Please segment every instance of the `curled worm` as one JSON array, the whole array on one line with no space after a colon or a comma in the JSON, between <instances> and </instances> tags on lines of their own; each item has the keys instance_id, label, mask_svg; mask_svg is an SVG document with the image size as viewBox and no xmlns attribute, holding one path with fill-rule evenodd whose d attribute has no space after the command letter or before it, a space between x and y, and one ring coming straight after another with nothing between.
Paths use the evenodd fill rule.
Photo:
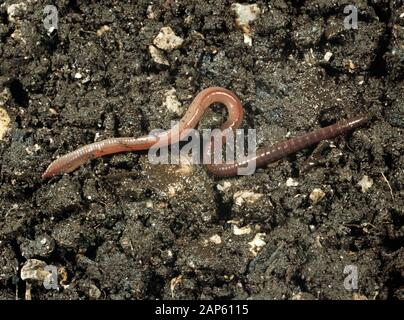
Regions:
<instances>
[{"instance_id":1,"label":"curled worm","mask_svg":"<svg viewBox=\"0 0 404 320\"><path fill-rule=\"evenodd\" d=\"M142 136L137 138L129 137L111 138L86 145L53 161L42 175L43 178L48 178L58 174L71 172L89 160L110 154L128 151L137 151L149 149L157 143L160 147L175 143L182 139L188 129L195 128L208 107L215 103L221 103L227 108L228 118L221 128L222 133L229 129L234 131L240 126L243 116L243 109L240 101L234 93L224 88L218 87L211 87L201 91L194 99L187 111L176 127L155 135ZM345 120L300 136L275 144L269 147L257 150L253 157L248 157L243 161L230 164L207 164L208 171L217 176L226 177L237 175L238 169L247 166L251 162L255 162L256 167L261 167L307 147L316 144L322 140L330 139L363 125L368 120L368 116L358 116L349 120ZM174 130L179 131L177 135L173 134Z\"/></svg>"}]
</instances>

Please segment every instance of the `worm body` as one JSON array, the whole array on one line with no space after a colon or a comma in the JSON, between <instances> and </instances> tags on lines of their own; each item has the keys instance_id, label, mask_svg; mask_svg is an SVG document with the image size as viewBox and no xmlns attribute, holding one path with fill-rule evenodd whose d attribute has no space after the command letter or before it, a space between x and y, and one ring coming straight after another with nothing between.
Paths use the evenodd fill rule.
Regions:
<instances>
[{"instance_id":1,"label":"worm body","mask_svg":"<svg viewBox=\"0 0 404 320\"><path fill-rule=\"evenodd\" d=\"M315 130L309 133L289 139L261 149L258 149L253 157L247 157L247 159L242 162L238 162L231 164L221 164L207 165L210 172L217 176L224 177L228 177L237 175L240 168L247 167L251 162L255 162L255 167L263 167L268 164L283 158L298 151L318 143L323 140L330 139L361 126L368 121L368 117L364 116L360 116L347 120L341 121L329 126Z\"/></svg>"},{"instance_id":2,"label":"worm body","mask_svg":"<svg viewBox=\"0 0 404 320\"><path fill-rule=\"evenodd\" d=\"M86 145L53 161L42 175L44 179L58 174L71 172L89 160L110 154L129 151L146 150L157 144L161 147L177 142L185 136L187 129L195 128L208 107L214 103L221 103L227 108L228 118L221 128L223 133L228 129L235 131L240 126L243 116L243 109L240 101L234 93L221 87L211 87L201 91L195 98L183 117L175 127L155 135L142 136L137 138L131 137L112 138ZM243 161L230 164L211 164L207 165L208 170L216 176L225 177L233 176L238 174L238 169L242 168L254 161L256 167L262 167L272 162L326 139L330 139L363 125L368 120L368 116L359 116L352 119L339 122L333 125L318 129L310 133L287 140L257 151L255 155Z\"/></svg>"}]
</instances>

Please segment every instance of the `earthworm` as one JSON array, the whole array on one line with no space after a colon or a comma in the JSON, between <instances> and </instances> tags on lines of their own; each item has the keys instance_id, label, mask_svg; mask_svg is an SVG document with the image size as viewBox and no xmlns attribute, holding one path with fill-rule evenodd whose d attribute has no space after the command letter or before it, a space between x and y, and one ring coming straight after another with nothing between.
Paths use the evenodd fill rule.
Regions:
<instances>
[{"instance_id":1,"label":"earthworm","mask_svg":"<svg viewBox=\"0 0 404 320\"><path fill-rule=\"evenodd\" d=\"M240 126L243 116L243 109L240 101L234 93L224 88L218 87L211 87L201 91L194 99L183 117L177 125L168 130L156 135L149 135L136 138L132 137L111 138L84 146L59 158L51 163L41 177L46 178L51 177L57 174L71 172L89 160L110 154L128 151L148 150L157 143L161 146L166 146L179 141L184 137L187 129L195 128L208 107L214 103L221 103L227 108L228 118L220 129L222 133L230 129L234 131ZM259 150L252 157L248 157L240 162L219 164L211 164L207 165L208 170L213 174L220 177L234 176L238 174L238 170L254 162L256 167L262 167L307 147L326 139L330 139L345 133L362 125L368 120L368 116L358 116L349 120L345 120L323 128L318 129L310 133L287 140ZM172 134L175 130L179 131L177 135Z\"/></svg>"}]
</instances>

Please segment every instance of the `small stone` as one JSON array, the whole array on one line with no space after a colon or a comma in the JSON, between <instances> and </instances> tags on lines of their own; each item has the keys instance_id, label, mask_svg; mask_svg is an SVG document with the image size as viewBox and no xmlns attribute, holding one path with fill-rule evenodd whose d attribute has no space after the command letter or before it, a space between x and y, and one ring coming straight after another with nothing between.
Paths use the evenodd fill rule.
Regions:
<instances>
[{"instance_id":1,"label":"small stone","mask_svg":"<svg viewBox=\"0 0 404 320\"><path fill-rule=\"evenodd\" d=\"M266 234L264 233L257 233L252 241L248 243L250 247L249 251L255 256L256 256L261 249L266 245L266 243L263 239L265 238Z\"/></svg>"},{"instance_id":2,"label":"small stone","mask_svg":"<svg viewBox=\"0 0 404 320\"><path fill-rule=\"evenodd\" d=\"M183 277L182 275L178 275L180 276L174 278L170 280L170 289L172 297L174 298L175 295L174 292L177 285L181 284L182 280L183 282Z\"/></svg>"},{"instance_id":3,"label":"small stone","mask_svg":"<svg viewBox=\"0 0 404 320\"><path fill-rule=\"evenodd\" d=\"M81 79L82 78L82 74L78 72L76 74L75 72L74 78L77 79Z\"/></svg>"},{"instance_id":4,"label":"small stone","mask_svg":"<svg viewBox=\"0 0 404 320\"><path fill-rule=\"evenodd\" d=\"M11 35L11 39L12 37L15 41L24 43L25 44L26 44L26 40L23 38L22 33L20 29L16 29Z\"/></svg>"},{"instance_id":5,"label":"small stone","mask_svg":"<svg viewBox=\"0 0 404 320\"><path fill-rule=\"evenodd\" d=\"M350 73L353 73L356 68L356 66L352 60L350 59L344 59L343 61L343 65L347 68Z\"/></svg>"},{"instance_id":6,"label":"small stone","mask_svg":"<svg viewBox=\"0 0 404 320\"><path fill-rule=\"evenodd\" d=\"M166 91L165 94L165 101L163 104L167 109L174 113L175 113L180 116L182 113L181 107L182 105L178 100L177 95L176 97L176 92L175 88L173 88L171 89Z\"/></svg>"},{"instance_id":7,"label":"small stone","mask_svg":"<svg viewBox=\"0 0 404 320\"><path fill-rule=\"evenodd\" d=\"M102 293L101 293L100 289L93 284L90 284L89 289L89 297L92 299L98 299L100 298Z\"/></svg>"},{"instance_id":8,"label":"small stone","mask_svg":"<svg viewBox=\"0 0 404 320\"><path fill-rule=\"evenodd\" d=\"M91 79L89 75L88 75L80 82L83 84L88 83Z\"/></svg>"},{"instance_id":9,"label":"small stone","mask_svg":"<svg viewBox=\"0 0 404 320\"><path fill-rule=\"evenodd\" d=\"M16 18L16 17L20 17L27 9L27 7L25 3L23 2L19 2L21 3L11 4L11 5L7 7L8 20L13 23L15 23L17 19Z\"/></svg>"},{"instance_id":10,"label":"small stone","mask_svg":"<svg viewBox=\"0 0 404 320\"><path fill-rule=\"evenodd\" d=\"M250 234L251 232L252 231L250 226L248 225L240 228L236 225L232 225L232 230L234 235L241 235Z\"/></svg>"},{"instance_id":11,"label":"small stone","mask_svg":"<svg viewBox=\"0 0 404 320\"><path fill-rule=\"evenodd\" d=\"M332 53L328 51L324 56L324 60L327 62L329 62L331 58L333 55Z\"/></svg>"},{"instance_id":12,"label":"small stone","mask_svg":"<svg viewBox=\"0 0 404 320\"><path fill-rule=\"evenodd\" d=\"M319 188L315 188L310 194L309 197L313 204L314 205L321 201L325 196L325 192Z\"/></svg>"},{"instance_id":13,"label":"small stone","mask_svg":"<svg viewBox=\"0 0 404 320\"><path fill-rule=\"evenodd\" d=\"M156 46L150 45L149 46L149 51L151 55L153 60L158 64L166 65L169 66L170 64L169 62L164 55L164 53L160 50L155 47Z\"/></svg>"},{"instance_id":14,"label":"small stone","mask_svg":"<svg viewBox=\"0 0 404 320\"><path fill-rule=\"evenodd\" d=\"M247 34L242 35L244 36L244 43L250 46L252 46L252 37L249 35Z\"/></svg>"},{"instance_id":15,"label":"small stone","mask_svg":"<svg viewBox=\"0 0 404 320\"><path fill-rule=\"evenodd\" d=\"M349 59L348 61L349 65L349 68L352 70L354 70L356 67L352 60Z\"/></svg>"},{"instance_id":16,"label":"small stone","mask_svg":"<svg viewBox=\"0 0 404 320\"><path fill-rule=\"evenodd\" d=\"M232 4L231 8L236 14L236 24L238 28L242 30L245 34L251 35L251 32L250 23L254 21L260 13L260 9L257 4L245 4L236 3Z\"/></svg>"},{"instance_id":17,"label":"small stone","mask_svg":"<svg viewBox=\"0 0 404 320\"><path fill-rule=\"evenodd\" d=\"M11 97L11 93L9 89L9 88L6 87L1 93L0 91L0 107L6 106L4 105L9 101ZM1 82L1 77L0 79L0 84Z\"/></svg>"},{"instance_id":18,"label":"small stone","mask_svg":"<svg viewBox=\"0 0 404 320\"><path fill-rule=\"evenodd\" d=\"M21 279L24 280L32 280L43 281L49 274L49 272L44 270L47 264L44 261L36 259L28 259L24 264L21 270Z\"/></svg>"},{"instance_id":19,"label":"small stone","mask_svg":"<svg viewBox=\"0 0 404 320\"><path fill-rule=\"evenodd\" d=\"M147 199L145 202L146 209L147 208L153 208L153 201L151 199Z\"/></svg>"},{"instance_id":20,"label":"small stone","mask_svg":"<svg viewBox=\"0 0 404 320\"><path fill-rule=\"evenodd\" d=\"M188 15L184 20L184 23L188 25L190 25L194 19L192 15ZM193 32L197 33L196 31Z\"/></svg>"},{"instance_id":21,"label":"small stone","mask_svg":"<svg viewBox=\"0 0 404 320\"><path fill-rule=\"evenodd\" d=\"M228 181L226 181L222 184L217 184L217 189L220 191L224 191L228 190L231 186L231 183Z\"/></svg>"},{"instance_id":22,"label":"small stone","mask_svg":"<svg viewBox=\"0 0 404 320\"><path fill-rule=\"evenodd\" d=\"M6 110L2 108L0 108L0 140L2 140L5 136L9 128L10 122L11 121L9 116Z\"/></svg>"},{"instance_id":23,"label":"small stone","mask_svg":"<svg viewBox=\"0 0 404 320\"><path fill-rule=\"evenodd\" d=\"M219 235L215 234L216 235L211 236L209 239L212 243L217 244L221 244L222 242L221 237Z\"/></svg>"},{"instance_id":24,"label":"small stone","mask_svg":"<svg viewBox=\"0 0 404 320\"><path fill-rule=\"evenodd\" d=\"M373 184L373 180L366 175L364 175L360 181L359 180L358 184L361 188L361 190L364 194L365 193L371 188Z\"/></svg>"},{"instance_id":25,"label":"small stone","mask_svg":"<svg viewBox=\"0 0 404 320\"><path fill-rule=\"evenodd\" d=\"M260 9L257 4L245 4L235 3L231 5L231 9L235 12L236 16L236 25L244 34L244 41L247 45L252 46L252 31L250 25L250 23L254 21L260 13Z\"/></svg>"},{"instance_id":26,"label":"small stone","mask_svg":"<svg viewBox=\"0 0 404 320\"><path fill-rule=\"evenodd\" d=\"M105 25L101 26L97 31L97 33L96 31L98 37L100 37L106 32L110 31L112 29L109 26Z\"/></svg>"},{"instance_id":27,"label":"small stone","mask_svg":"<svg viewBox=\"0 0 404 320\"><path fill-rule=\"evenodd\" d=\"M286 186L289 187L294 187L298 186L299 183L295 180L292 178L288 178L286 182Z\"/></svg>"},{"instance_id":28,"label":"small stone","mask_svg":"<svg viewBox=\"0 0 404 320\"><path fill-rule=\"evenodd\" d=\"M171 51L178 48L183 44L184 40L180 37L175 35L174 31L169 27L163 27L153 41L153 44L158 48L167 51Z\"/></svg>"},{"instance_id":29,"label":"small stone","mask_svg":"<svg viewBox=\"0 0 404 320\"><path fill-rule=\"evenodd\" d=\"M245 203L248 204L252 204L256 202L263 197L263 194L257 193L255 193L251 191L242 190L235 193L233 197L235 201L236 205L241 206Z\"/></svg>"},{"instance_id":30,"label":"small stone","mask_svg":"<svg viewBox=\"0 0 404 320\"><path fill-rule=\"evenodd\" d=\"M153 5L149 5L146 10L146 12L148 19L155 19L156 17L156 15L154 11L153 10Z\"/></svg>"}]
</instances>

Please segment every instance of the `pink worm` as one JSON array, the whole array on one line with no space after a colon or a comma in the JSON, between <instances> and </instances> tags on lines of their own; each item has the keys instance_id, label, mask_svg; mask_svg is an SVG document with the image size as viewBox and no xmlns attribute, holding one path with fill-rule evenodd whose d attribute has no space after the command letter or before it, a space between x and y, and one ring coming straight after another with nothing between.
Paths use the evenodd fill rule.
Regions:
<instances>
[{"instance_id":1,"label":"pink worm","mask_svg":"<svg viewBox=\"0 0 404 320\"><path fill-rule=\"evenodd\" d=\"M215 103L221 103L227 108L228 118L221 128L224 133L228 128L234 131L240 126L243 116L243 109L240 101L234 93L224 88L218 87L211 87L201 91L194 99L187 111L177 126L154 136L150 135L136 138L132 137L111 138L86 145L57 159L51 163L43 174L42 178L48 178L58 174L71 172L89 160L111 154L129 151L147 150L158 143L160 147L175 143L182 139L186 134L187 129L195 128L208 107ZM256 155L241 162L207 165L208 170L216 176L227 177L237 175L238 169L247 166L250 162L255 161L256 167L262 167L307 147L316 144L322 140L330 139L363 125L368 120L368 116L358 116L349 120L345 120L329 126L315 130L309 133L257 150ZM178 130L179 134L173 134L174 130Z\"/></svg>"}]
</instances>

